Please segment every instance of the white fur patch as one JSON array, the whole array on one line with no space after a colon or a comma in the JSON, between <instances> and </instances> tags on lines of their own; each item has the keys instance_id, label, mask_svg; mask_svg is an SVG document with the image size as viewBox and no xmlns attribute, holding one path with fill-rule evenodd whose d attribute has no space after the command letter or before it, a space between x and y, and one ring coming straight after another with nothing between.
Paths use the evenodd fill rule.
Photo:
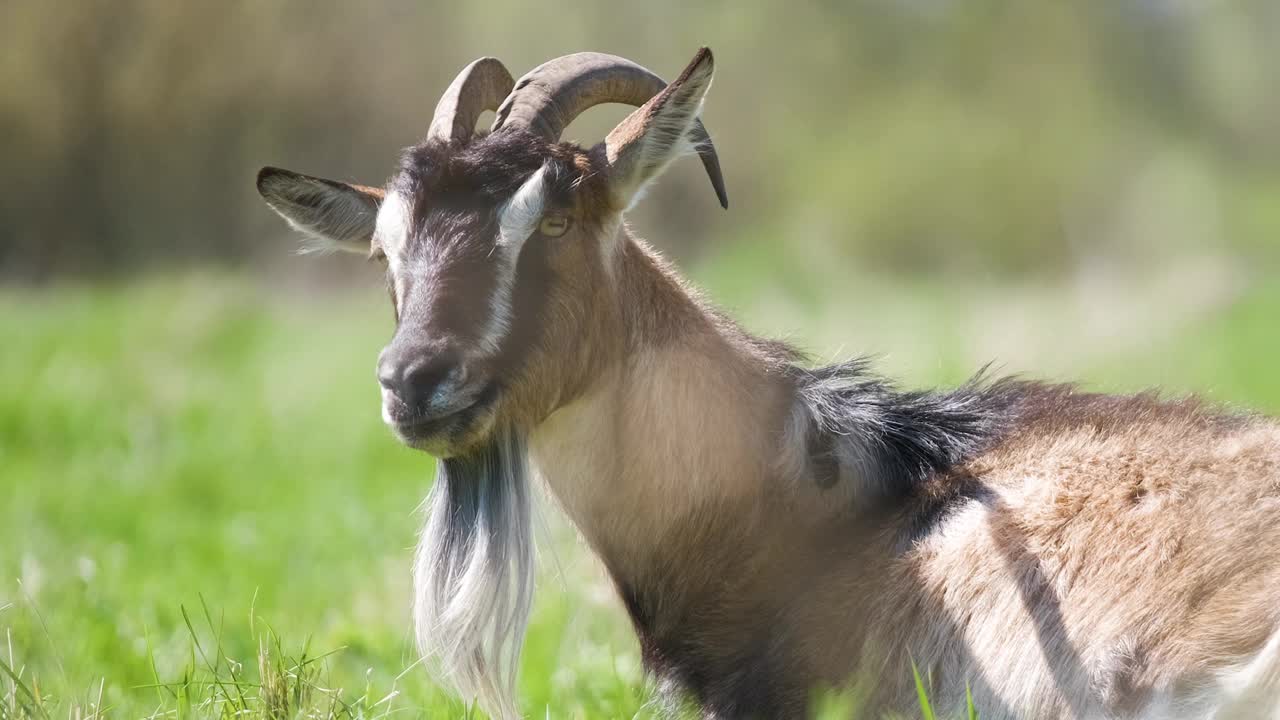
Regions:
<instances>
[{"instance_id":1,"label":"white fur patch","mask_svg":"<svg viewBox=\"0 0 1280 720\"><path fill-rule=\"evenodd\" d=\"M497 279L495 289L490 301L489 319L481 343L487 352L496 353L510 328L512 312L512 295L515 282L515 274L521 249L528 238L536 229L544 213L546 201L545 165L531 175L499 211L499 235L494 251L494 260L497 264Z\"/></svg>"},{"instance_id":2,"label":"white fur patch","mask_svg":"<svg viewBox=\"0 0 1280 720\"><path fill-rule=\"evenodd\" d=\"M1280 718L1280 631L1276 631L1259 653L1243 666L1218 674L1218 682L1227 700L1212 716L1216 719L1235 717Z\"/></svg>"},{"instance_id":3,"label":"white fur patch","mask_svg":"<svg viewBox=\"0 0 1280 720\"><path fill-rule=\"evenodd\" d=\"M1201 686L1183 694L1168 690L1157 692L1138 717L1142 720L1190 720L1194 718L1209 718L1213 720L1242 720L1246 719L1271 720L1280 719L1280 631L1275 631L1261 650L1249 661L1217 671Z\"/></svg>"},{"instance_id":4,"label":"white fur patch","mask_svg":"<svg viewBox=\"0 0 1280 720\"><path fill-rule=\"evenodd\" d=\"M500 245L519 248L536 228L545 210L546 198L545 177L547 166L545 165L531 175L499 211Z\"/></svg>"},{"instance_id":5,"label":"white fur patch","mask_svg":"<svg viewBox=\"0 0 1280 720\"><path fill-rule=\"evenodd\" d=\"M383 201L376 219L374 242L381 249L394 269L402 261L406 247L412 208L410 201L398 192L388 194Z\"/></svg>"}]
</instances>

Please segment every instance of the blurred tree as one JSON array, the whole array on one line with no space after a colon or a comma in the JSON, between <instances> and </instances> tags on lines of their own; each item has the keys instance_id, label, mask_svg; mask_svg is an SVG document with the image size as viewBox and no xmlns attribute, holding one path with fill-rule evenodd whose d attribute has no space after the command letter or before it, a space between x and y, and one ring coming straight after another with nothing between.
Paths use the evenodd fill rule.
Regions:
<instances>
[{"instance_id":1,"label":"blurred tree","mask_svg":"<svg viewBox=\"0 0 1280 720\"><path fill-rule=\"evenodd\" d=\"M111 273L189 261L243 262L258 256L265 239L283 234L253 194L252 176L261 164L279 164L322 175L377 182L390 170L397 151L421 135L437 94L461 65L480 54L499 54L517 74L548 57L580 49L613 50L670 75L700 43L714 47L721 62L707 119L725 158L734 210L718 215L692 163L660 186L635 223L676 253L693 254L738 243L773 243L790 251L821 245L852 261L903 271L1053 273L1100 254L1135 261L1168 242L1274 261L1280 250L1280 73L1280 4L1136 0L1089 3L1013 3L996 0L825 0L782 5L755 0L687 6L673 0L578 9L566 3L424 4L405 1L363 5L333 0L176 4L162 0L89 0L75 4L9 0L0 14L0 277L36 279L68 274ZM1170 223L1132 221L1136 212L1186 217L1188 202L1207 221L1167 238ZM624 112L608 110L586 117L569 135L591 141Z\"/></svg>"}]
</instances>

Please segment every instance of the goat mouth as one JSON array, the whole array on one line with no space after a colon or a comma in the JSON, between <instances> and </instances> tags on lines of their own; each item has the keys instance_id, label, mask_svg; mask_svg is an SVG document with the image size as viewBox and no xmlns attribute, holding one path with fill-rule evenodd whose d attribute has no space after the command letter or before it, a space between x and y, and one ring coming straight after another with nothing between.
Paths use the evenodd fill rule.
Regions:
<instances>
[{"instance_id":1,"label":"goat mouth","mask_svg":"<svg viewBox=\"0 0 1280 720\"><path fill-rule=\"evenodd\" d=\"M434 415L411 415L400 419L393 415L387 418L388 424L401 442L417 449L422 449L435 454L447 454L446 450L468 435L476 421L495 405L499 395L497 383L489 383L474 395L474 399L469 404Z\"/></svg>"}]
</instances>

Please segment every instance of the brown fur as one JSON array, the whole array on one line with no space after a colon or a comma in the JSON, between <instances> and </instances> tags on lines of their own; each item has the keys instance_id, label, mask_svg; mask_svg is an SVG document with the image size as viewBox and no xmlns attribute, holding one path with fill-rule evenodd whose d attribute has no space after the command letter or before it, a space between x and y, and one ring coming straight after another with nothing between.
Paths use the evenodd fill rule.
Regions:
<instances>
[{"instance_id":1,"label":"brown fur","mask_svg":"<svg viewBox=\"0 0 1280 720\"><path fill-rule=\"evenodd\" d=\"M490 444L496 427L528 435L530 456L552 494L604 562L632 618L647 666L673 688L693 695L706 717L798 717L817 686L861 688L870 708L911 712L916 701L911 671L913 660L931 687L934 703L944 714L959 708L968 688L985 718L1250 717L1280 695L1280 427L1275 422L1154 395L1102 396L1068 387L1006 381L964 387L963 393L895 394L882 383L806 371L786 345L756 338L710 308L622 224L622 213L642 186L677 155L712 76L706 52L659 99L631 116L611 137L619 147L643 148L645 161L612 163L607 142L587 151L567 143L548 144L518 130L411 149L392 190L412 200L417 223L436 222L403 241L431 253L456 242L476 256L494 250L496 210L540 168L555 166L547 205L573 225L561 238L532 235L521 250L515 298L521 304L503 350L467 360L471 375L495 380L492 402L461 413L466 428L425 446L443 456ZM275 209L308 232L347 228L353 213L320 212L348 196L352 187L269 169L258 184ZM808 381L837 383L822 397L863 435L815 415ZM438 321L460 297L434 298L415 331L436 343ZM448 262L424 263L397 281L423 282L423 276L448 275ZM434 292L460 278L430 277ZM477 315L486 296L460 303Z\"/></svg>"},{"instance_id":2,"label":"brown fur","mask_svg":"<svg viewBox=\"0 0 1280 720\"><path fill-rule=\"evenodd\" d=\"M534 432L534 456L549 485L611 572L637 627L647 664L698 698L709 716L787 716L803 709L813 686L869 682L873 706L908 709L914 701L910 658L931 678L939 707L955 709L969 685L985 717L1128 717L1162 693L1187 694L1258 651L1277 628L1280 537L1280 431L1267 420L1221 413L1190 400L1105 396L1028 383L1021 418L1007 438L972 461L931 478L911 496L868 512L811 510L822 506L820 485L787 483L769 463L779 448L790 389L776 369L793 358L786 350L754 339L703 306L640 244L626 237L617 272L626 306L583 345L623 348L580 396ZM964 487L957 504L927 535L904 549L901 538L920 498L944 496Z\"/></svg>"}]
</instances>

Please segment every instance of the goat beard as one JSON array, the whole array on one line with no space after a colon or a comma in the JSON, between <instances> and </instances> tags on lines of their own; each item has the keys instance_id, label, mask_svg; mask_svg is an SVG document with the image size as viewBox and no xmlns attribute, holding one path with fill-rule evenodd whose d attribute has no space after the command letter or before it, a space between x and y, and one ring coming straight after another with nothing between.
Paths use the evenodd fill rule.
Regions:
<instances>
[{"instance_id":1,"label":"goat beard","mask_svg":"<svg viewBox=\"0 0 1280 720\"><path fill-rule=\"evenodd\" d=\"M416 552L414 571L414 616L418 642L440 680L454 687L465 700L477 702L493 718L519 717L515 702L515 680L533 595L534 575L531 506L525 439L512 429L496 431L489 442L462 455L438 461L436 481L426 501L427 520Z\"/></svg>"}]
</instances>

